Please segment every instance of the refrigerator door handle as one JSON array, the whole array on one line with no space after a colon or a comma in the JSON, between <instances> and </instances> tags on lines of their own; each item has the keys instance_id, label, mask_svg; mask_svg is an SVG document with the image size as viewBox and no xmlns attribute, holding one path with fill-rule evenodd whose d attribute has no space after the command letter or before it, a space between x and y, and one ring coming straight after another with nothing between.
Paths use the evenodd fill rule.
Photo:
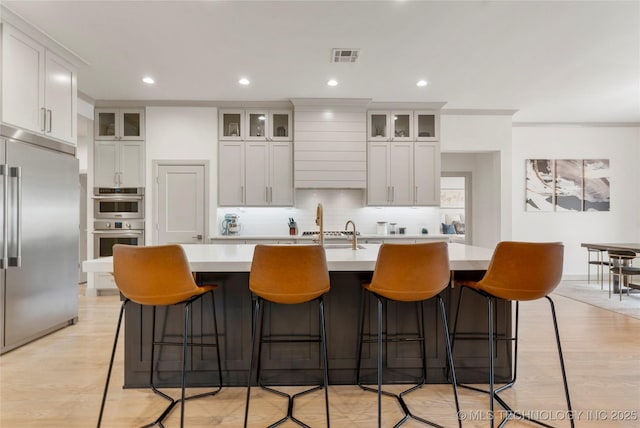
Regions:
<instances>
[{"instance_id":1,"label":"refrigerator door handle","mask_svg":"<svg viewBox=\"0 0 640 428\"><path fill-rule=\"evenodd\" d=\"M8 265L8 260L7 256L8 252L8 213L7 192L8 188L7 171L8 165L0 164L0 176L2 179L2 195L1 199L2 205L1 207L2 211L2 223L1 227L2 239L2 253L0 259L0 270L6 269Z\"/></svg>"},{"instance_id":2,"label":"refrigerator door handle","mask_svg":"<svg viewBox=\"0 0 640 428\"><path fill-rule=\"evenodd\" d=\"M9 167L9 178L15 178L15 184L16 206L12 208L15 210L14 223L15 230L14 230L13 235L16 239L15 248L15 256L8 256L8 267L21 267L22 239L22 186L21 167Z\"/></svg>"}]
</instances>

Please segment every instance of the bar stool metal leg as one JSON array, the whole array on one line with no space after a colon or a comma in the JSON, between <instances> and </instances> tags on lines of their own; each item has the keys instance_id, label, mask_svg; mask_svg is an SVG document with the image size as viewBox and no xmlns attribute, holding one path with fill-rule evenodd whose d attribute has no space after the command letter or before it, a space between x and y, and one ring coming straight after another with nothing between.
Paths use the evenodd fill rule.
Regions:
<instances>
[{"instance_id":1,"label":"bar stool metal leg","mask_svg":"<svg viewBox=\"0 0 640 428\"><path fill-rule=\"evenodd\" d=\"M397 428L410 419L435 427L441 427L440 425L413 414L404 400L404 396L422 387L426 380L426 354L424 350L424 344L423 324L418 333L419 341L422 351L421 357L423 363L422 376L419 383L397 394L382 390L383 378L383 336L383 328L384 310L386 299L374 294L377 302L377 337L376 341L377 349L376 361L377 369L377 388L373 389L362 384L360 374L363 338L364 334L364 324L366 309L366 301L363 301L363 308L361 312L361 329L357 367L357 382L361 389L377 393L378 427L382 427L382 395L396 398L404 413L404 417L393 426ZM436 295L437 304L441 317L447 355L447 361L451 378L458 421L458 426L462 426L457 390L457 386L447 319L443 301L440 295ZM424 322L423 309L424 301L420 301L416 307L416 315L419 322Z\"/></svg>"},{"instance_id":2,"label":"bar stool metal leg","mask_svg":"<svg viewBox=\"0 0 640 428\"><path fill-rule=\"evenodd\" d=\"M553 428L553 426L527 416L514 410L510 406L503 398L498 395L501 391L511 387L515 384L517 376L518 348L519 301L516 301L515 334L513 338L509 339L514 341L513 373L511 379L505 384L495 389L494 350L497 338L494 332L493 317L494 319L494 298L483 292L472 288L470 289L485 297L487 301L488 329L489 373L489 391L467 385L461 384L458 385L465 388L489 394L489 404L490 426L494 428L494 422L495 411L494 401L498 403L507 413L506 417L499 423L499 427L504 426L507 422L515 417L519 419L524 419L544 427ZM562 376L565 396L571 427L574 427L573 413L569 393L565 367L561 346L554 303L549 296L545 296L551 306L551 311ZM455 340L456 334L458 310L460 306L458 306L456 313L456 317L452 339ZM462 287L459 302L461 301L463 292L466 287Z\"/></svg>"},{"instance_id":3,"label":"bar stool metal leg","mask_svg":"<svg viewBox=\"0 0 640 428\"><path fill-rule=\"evenodd\" d=\"M297 397L325 388L325 406L327 427L330 427L328 391L329 382L328 377L328 361L326 341L326 331L324 311L324 304L322 296L317 299L319 304L319 312L320 336L319 340L306 340L310 342L320 342L321 351L321 356L323 368L323 385L316 386L291 395L262 384L260 375L261 361L261 353L263 338L263 326L264 310L263 299L259 297L255 298L253 318L252 335L252 348L250 362L249 376L245 407L244 427L247 428L252 379L253 381L253 366L255 361L256 369L256 383L262 389L288 399L287 411L287 415L270 425L269 428L278 426L288 420L290 420L300 426L309 428L309 426L295 417L293 414L294 406L294 402ZM258 347L257 358L254 358L256 342Z\"/></svg>"},{"instance_id":4,"label":"bar stool metal leg","mask_svg":"<svg viewBox=\"0 0 640 428\"><path fill-rule=\"evenodd\" d=\"M116 352L119 335L126 304L129 302L129 299L125 299L122 303L118 319L114 341L111 354L103 395L97 424L97 428L100 428L105 406L107 394L111 376L115 354Z\"/></svg>"}]
</instances>

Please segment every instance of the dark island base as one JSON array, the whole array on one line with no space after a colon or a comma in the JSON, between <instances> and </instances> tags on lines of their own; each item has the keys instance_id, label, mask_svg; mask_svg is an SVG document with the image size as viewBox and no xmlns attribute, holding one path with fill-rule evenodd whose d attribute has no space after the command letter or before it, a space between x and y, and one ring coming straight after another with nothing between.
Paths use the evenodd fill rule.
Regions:
<instances>
[{"instance_id":1,"label":"dark island base","mask_svg":"<svg viewBox=\"0 0 640 428\"><path fill-rule=\"evenodd\" d=\"M220 286L215 292L224 386L246 386L251 348L252 299L248 287L248 273L198 274L199 283L215 283ZM371 272L331 272L331 291L324 297L328 344L329 380L331 384L354 384L358 344L361 283L370 279ZM262 383L273 385L309 385L321 383L320 349L317 343L262 345ZM125 388L149 387L151 309L129 302L125 322ZM302 305L284 305L268 304L265 308L264 333L293 335L319 332L318 306L315 302ZM418 342L384 344L386 367L382 383L410 383L420 376L421 359ZM439 313L434 299L425 304L425 322L428 383L446 383L446 352ZM454 346L454 361L459 381L465 383L488 383L488 349L486 340L457 340ZM190 353L187 381L189 386L209 386L218 384L215 349L194 347ZM181 351L180 346L165 346L156 350L156 386L175 387L180 385ZM485 299L466 291L458 331L486 333L487 327ZM384 328L390 334L417 331L415 303L390 302ZM194 304L191 317L194 342L214 343L210 296L203 300ZM181 340L183 312L181 306L158 308L157 337L164 331L164 340ZM494 349L496 378L498 382L507 380L511 374L511 350L509 341ZM496 332L501 335L511 335L511 303L498 300L495 309L497 316ZM376 344L365 344L363 348L363 381L375 384ZM446 288L442 293L451 330L460 288ZM479 279L485 272L460 271L455 273L456 279ZM367 318L365 329L376 332L376 312L374 308ZM375 308L375 300L369 295L371 307Z\"/></svg>"}]
</instances>

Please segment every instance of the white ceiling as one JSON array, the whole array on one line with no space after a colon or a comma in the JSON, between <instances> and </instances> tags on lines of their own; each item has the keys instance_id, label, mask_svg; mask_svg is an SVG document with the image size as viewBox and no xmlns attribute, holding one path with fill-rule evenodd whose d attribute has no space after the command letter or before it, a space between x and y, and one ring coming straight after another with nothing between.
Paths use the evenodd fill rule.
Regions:
<instances>
[{"instance_id":1,"label":"white ceiling","mask_svg":"<svg viewBox=\"0 0 640 428\"><path fill-rule=\"evenodd\" d=\"M640 1L470 1L251 1L124 1L21 1L3 0L3 4L83 58L88 64L79 69L78 89L95 100L123 100L276 101L292 98L367 98L382 102L446 102L445 109L515 109L514 122L640 122ZM360 58L356 64L331 64L331 48L361 48ZM152 75L158 83L152 88L141 83L142 75ZM252 80L246 88L236 83L242 75ZM418 88L415 83L421 77L429 81L428 87ZM336 87L328 87L325 82L332 77L341 83Z\"/></svg>"}]
</instances>

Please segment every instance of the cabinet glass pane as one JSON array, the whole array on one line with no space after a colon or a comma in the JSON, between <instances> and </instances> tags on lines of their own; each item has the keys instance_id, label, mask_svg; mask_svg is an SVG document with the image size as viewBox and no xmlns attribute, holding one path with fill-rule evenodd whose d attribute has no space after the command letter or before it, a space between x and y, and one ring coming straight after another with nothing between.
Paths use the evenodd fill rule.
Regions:
<instances>
[{"instance_id":1,"label":"cabinet glass pane","mask_svg":"<svg viewBox=\"0 0 640 428\"><path fill-rule=\"evenodd\" d=\"M223 116L223 135L227 137L241 137L241 129L240 125L241 121L241 113L225 113Z\"/></svg>"},{"instance_id":2,"label":"cabinet glass pane","mask_svg":"<svg viewBox=\"0 0 640 428\"><path fill-rule=\"evenodd\" d=\"M386 137L387 135L386 122L387 124L386 118L386 114L371 114L371 133L370 137Z\"/></svg>"},{"instance_id":3,"label":"cabinet glass pane","mask_svg":"<svg viewBox=\"0 0 640 428\"><path fill-rule=\"evenodd\" d=\"M100 136L115 136L116 130L116 116L115 112L99 112L98 115L98 131Z\"/></svg>"},{"instance_id":4,"label":"cabinet glass pane","mask_svg":"<svg viewBox=\"0 0 640 428\"><path fill-rule=\"evenodd\" d=\"M417 137L435 137L435 115L431 114L419 114L418 117L418 122Z\"/></svg>"},{"instance_id":5,"label":"cabinet glass pane","mask_svg":"<svg viewBox=\"0 0 640 428\"><path fill-rule=\"evenodd\" d=\"M139 113L123 113L123 136L137 137L141 136L141 126L140 121L141 117Z\"/></svg>"},{"instance_id":6,"label":"cabinet glass pane","mask_svg":"<svg viewBox=\"0 0 640 428\"><path fill-rule=\"evenodd\" d=\"M394 126L393 125L394 132L394 137L410 137L410 126L411 114L396 114L393 116Z\"/></svg>"},{"instance_id":7,"label":"cabinet glass pane","mask_svg":"<svg viewBox=\"0 0 640 428\"><path fill-rule=\"evenodd\" d=\"M273 114L273 137L289 137L289 128L288 130L289 122L289 114Z\"/></svg>"},{"instance_id":8,"label":"cabinet glass pane","mask_svg":"<svg viewBox=\"0 0 640 428\"><path fill-rule=\"evenodd\" d=\"M266 115L262 113L249 113L249 137L260 137L265 136Z\"/></svg>"}]
</instances>

